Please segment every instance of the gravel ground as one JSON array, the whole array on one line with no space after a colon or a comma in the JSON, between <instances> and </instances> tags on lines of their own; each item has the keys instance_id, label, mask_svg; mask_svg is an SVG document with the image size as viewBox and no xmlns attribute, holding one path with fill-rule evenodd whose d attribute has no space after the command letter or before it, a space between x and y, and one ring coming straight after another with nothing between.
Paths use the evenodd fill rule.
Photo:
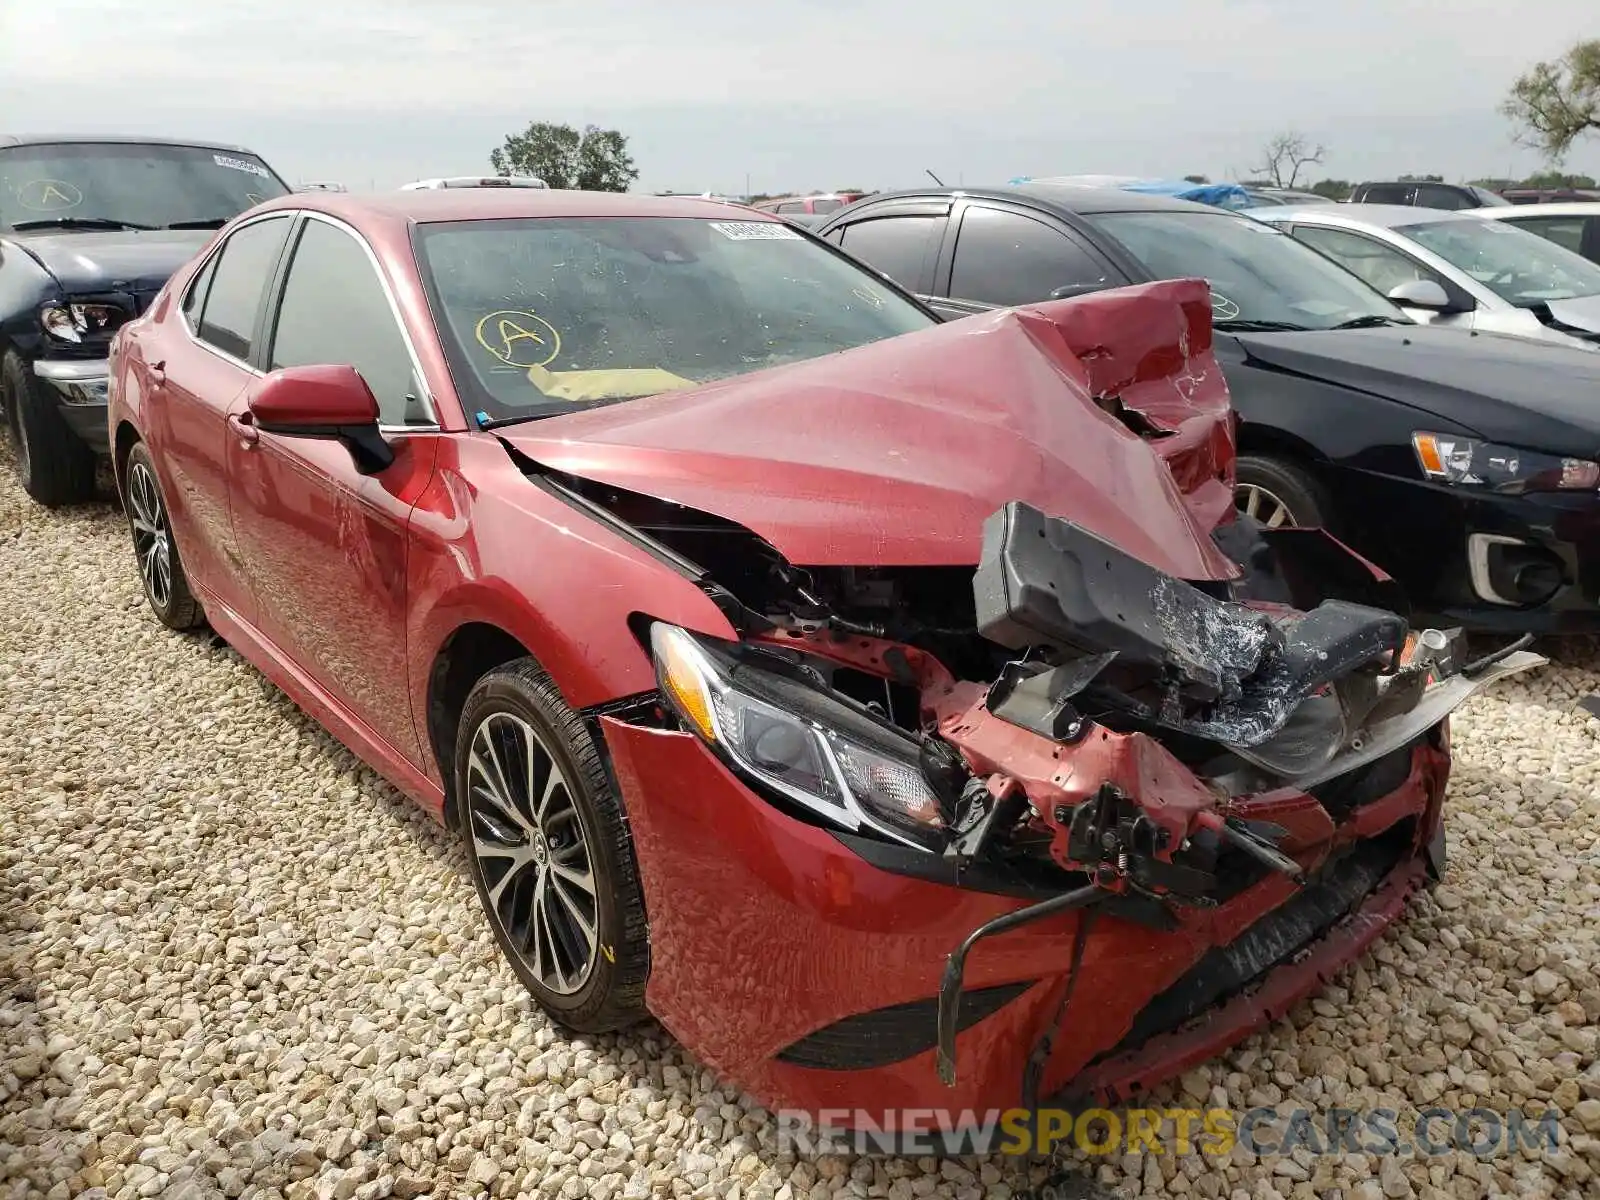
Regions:
<instances>
[{"instance_id":1,"label":"gravel ground","mask_svg":"<svg viewBox=\"0 0 1600 1200\"><path fill-rule=\"evenodd\" d=\"M52 515L29 505L0 465L0 1197L557 1197L703 1196L811 1200L834 1196L1004 1198L1031 1180L1012 1163L784 1157L767 1115L702 1069L657 1027L594 1041L569 1038L549 1026L498 959L454 843L336 744L226 647L162 630L144 609L120 515L107 503ZM1096 1159L1097 1194L1227 1197L1592 1196L1600 1192L1600 797L1600 723L1574 711L1575 699L1600 686L1600 654L1566 646L1558 666L1496 688L1457 719L1448 886L1416 904L1406 925L1289 1019L1155 1097L1201 1104L1412 1108L1436 1103L1563 1110L1563 1145L1558 1154L1400 1161L1366 1156Z\"/></svg>"}]
</instances>

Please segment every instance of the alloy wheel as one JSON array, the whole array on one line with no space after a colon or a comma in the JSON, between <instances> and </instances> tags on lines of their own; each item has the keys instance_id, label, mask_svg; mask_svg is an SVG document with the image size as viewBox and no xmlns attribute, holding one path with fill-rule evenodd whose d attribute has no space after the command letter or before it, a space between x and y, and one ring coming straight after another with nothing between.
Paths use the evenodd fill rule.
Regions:
<instances>
[{"instance_id":1,"label":"alloy wheel","mask_svg":"<svg viewBox=\"0 0 1600 1200\"><path fill-rule=\"evenodd\" d=\"M1254 518L1267 528L1275 528L1299 525L1298 521L1287 503L1270 490L1258 484L1237 484L1235 493L1236 509Z\"/></svg>"},{"instance_id":2,"label":"alloy wheel","mask_svg":"<svg viewBox=\"0 0 1600 1200\"><path fill-rule=\"evenodd\" d=\"M141 575L152 604L158 609L165 610L172 601L172 555L170 534L163 501L154 474L141 462L133 465L129 474L128 490L129 514L133 530L135 553Z\"/></svg>"},{"instance_id":3,"label":"alloy wheel","mask_svg":"<svg viewBox=\"0 0 1600 1200\"><path fill-rule=\"evenodd\" d=\"M472 850L478 861L491 915L540 983L554 993L569 995L582 989L593 969L597 952L598 902L588 839L566 775L545 739L525 719L498 711L483 718L472 735L468 765L468 805Z\"/></svg>"}]
</instances>

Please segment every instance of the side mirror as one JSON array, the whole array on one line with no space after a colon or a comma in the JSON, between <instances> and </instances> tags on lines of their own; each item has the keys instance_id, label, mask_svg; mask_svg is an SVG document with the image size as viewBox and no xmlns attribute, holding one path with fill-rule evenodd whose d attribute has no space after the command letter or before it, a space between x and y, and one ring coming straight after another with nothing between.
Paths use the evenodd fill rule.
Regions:
<instances>
[{"instance_id":1,"label":"side mirror","mask_svg":"<svg viewBox=\"0 0 1600 1200\"><path fill-rule=\"evenodd\" d=\"M334 439L346 444L360 474L373 474L393 464L396 456L379 431L379 406L364 378L350 365L314 365L284 368L265 376L247 403L258 430L283 436Z\"/></svg>"},{"instance_id":2,"label":"side mirror","mask_svg":"<svg viewBox=\"0 0 1600 1200\"><path fill-rule=\"evenodd\" d=\"M1431 280L1413 280L1397 285L1386 294L1389 299L1400 306L1442 313L1462 311L1460 306L1452 301L1445 289L1439 284Z\"/></svg>"}]
</instances>

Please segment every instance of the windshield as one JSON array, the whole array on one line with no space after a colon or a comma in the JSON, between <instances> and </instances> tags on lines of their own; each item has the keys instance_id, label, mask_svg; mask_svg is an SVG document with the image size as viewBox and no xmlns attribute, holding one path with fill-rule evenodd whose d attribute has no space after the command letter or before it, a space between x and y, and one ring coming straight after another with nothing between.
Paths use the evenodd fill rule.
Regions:
<instances>
[{"instance_id":1,"label":"windshield","mask_svg":"<svg viewBox=\"0 0 1600 1200\"><path fill-rule=\"evenodd\" d=\"M199 147L109 143L28 144L0 148L0 227L125 226L163 228L175 223L225 221L258 203L287 193L289 189L258 157L247 153Z\"/></svg>"},{"instance_id":2,"label":"windshield","mask_svg":"<svg viewBox=\"0 0 1600 1200\"><path fill-rule=\"evenodd\" d=\"M1496 193L1475 185L1470 185L1469 189L1478 199L1481 206L1510 206L1511 202L1507 200L1502 196Z\"/></svg>"},{"instance_id":3,"label":"windshield","mask_svg":"<svg viewBox=\"0 0 1600 1200\"><path fill-rule=\"evenodd\" d=\"M1531 308L1547 302L1600 294L1600 266L1539 236L1495 219L1463 219L1407 225L1397 230L1518 307Z\"/></svg>"},{"instance_id":4,"label":"windshield","mask_svg":"<svg viewBox=\"0 0 1600 1200\"><path fill-rule=\"evenodd\" d=\"M934 325L936 320L874 276L780 222L642 217L638 218L544 218L419 224L416 253L437 327L464 403L490 420L550 415L597 403L636 398L833 353Z\"/></svg>"},{"instance_id":5,"label":"windshield","mask_svg":"<svg viewBox=\"0 0 1600 1200\"><path fill-rule=\"evenodd\" d=\"M1247 328L1253 324L1296 329L1328 329L1355 324L1408 323L1408 319L1390 302L1351 273L1292 238L1255 219L1224 214L1160 211L1102 213L1087 218L1118 241L1158 278L1204 277L1211 287L1214 322L1218 328Z\"/></svg>"}]
</instances>

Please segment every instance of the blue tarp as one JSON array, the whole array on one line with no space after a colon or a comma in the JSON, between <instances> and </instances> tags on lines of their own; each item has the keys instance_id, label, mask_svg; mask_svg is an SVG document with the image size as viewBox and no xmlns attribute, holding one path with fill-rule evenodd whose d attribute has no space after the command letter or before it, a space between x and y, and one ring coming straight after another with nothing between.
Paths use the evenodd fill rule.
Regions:
<instances>
[{"instance_id":1,"label":"blue tarp","mask_svg":"<svg viewBox=\"0 0 1600 1200\"><path fill-rule=\"evenodd\" d=\"M1138 180L1120 180L1109 186L1138 193L1161 195L1234 210L1251 207L1255 202L1244 188L1236 184L1196 184L1188 181ZM1097 180L1103 177L1057 177L1055 181L1068 182ZM1008 181L1012 186L1033 181L1034 177L1020 176Z\"/></svg>"},{"instance_id":2,"label":"blue tarp","mask_svg":"<svg viewBox=\"0 0 1600 1200\"><path fill-rule=\"evenodd\" d=\"M1149 181L1122 185L1123 190L1147 194L1163 195L1223 208L1240 209L1251 206L1254 202L1246 190L1235 184L1196 184L1185 181L1170 182L1162 181Z\"/></svg>"}]
</instances>

